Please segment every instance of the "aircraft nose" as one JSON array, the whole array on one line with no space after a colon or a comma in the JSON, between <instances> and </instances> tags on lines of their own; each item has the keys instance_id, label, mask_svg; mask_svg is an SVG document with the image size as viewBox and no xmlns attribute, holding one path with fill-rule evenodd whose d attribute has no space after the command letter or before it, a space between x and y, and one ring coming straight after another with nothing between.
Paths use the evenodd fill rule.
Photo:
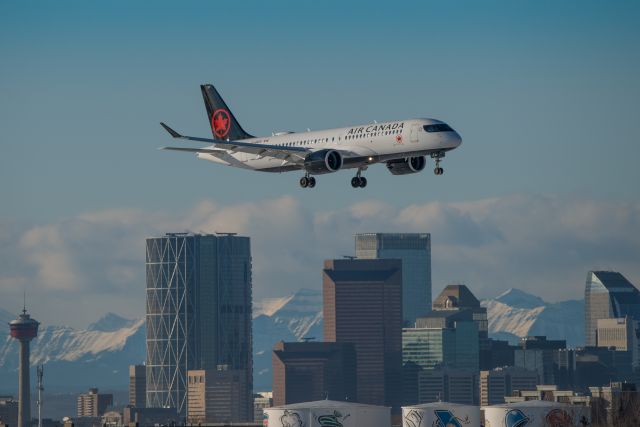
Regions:
<instances>
[{"instance_id":1,"label":"aircraft nose","mask_svg":"<svg viewBox=\"0 0 640 427\"><path fill-rule=\"evenodd\" d=\"M456 146L457 147L461 145L462 143L462 139L459 133L458 132L454 132L455 134L454 138L454 142Z\"/></svg>"}]
</instances>

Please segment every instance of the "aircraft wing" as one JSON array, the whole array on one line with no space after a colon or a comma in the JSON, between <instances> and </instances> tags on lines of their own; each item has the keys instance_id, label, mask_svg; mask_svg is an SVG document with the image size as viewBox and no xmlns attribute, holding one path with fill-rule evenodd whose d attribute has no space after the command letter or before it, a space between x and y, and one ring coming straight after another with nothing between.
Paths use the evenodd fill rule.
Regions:
<instances>
[{"instance_id":1,"label":"aircraft wing","mask_svg":"<svg viewBox=\"0 0 640 427\"><path fill-rule=\"evenodd\" d=\"M275 145L253 143L238 141L230 141L224 140L185 136L180 134L165 124L161 122L162 127L174 138L176 138L205 143L212 144L213 147L234 152L239 152L253 154L260 156L277 158L295 163L300 162L312 151L302 147L287 147ZM179 151L187 151L199 153L209 153L217 151L210 148L191 148L169 147L164 147L164 149Z\"/></svg>"}]
</instances>

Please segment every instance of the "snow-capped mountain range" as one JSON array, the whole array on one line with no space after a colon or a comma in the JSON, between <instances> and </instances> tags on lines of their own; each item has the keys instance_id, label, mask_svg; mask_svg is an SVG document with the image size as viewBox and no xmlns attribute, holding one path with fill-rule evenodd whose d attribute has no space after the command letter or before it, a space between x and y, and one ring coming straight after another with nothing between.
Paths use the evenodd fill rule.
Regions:
<instances>
[{"instance_id":1,"label":"snow-capped mountain range","mask_svg":"<svg viewBox=\"0 0 640 427\"><path fill-rule=\"evenodd\" d=\"M32 342L31 365L45 363L46 382L51 388L84 389L90 386L126 388L128 384L128 365L142 363L145 359L145 319L129 320L112 313L108 313L83 331L65 326L50 326L42 325L38 337ZM518 337L530 335L545 335L552 339L566 339L570 347L582 345L584 338L584 301L567 301L556 303L548 303L537 297L515 289L511 289L497 297L481 301L488 311L490 335L495 338L517 341ZM255 303L253 319L254 365L254 390L271 390L271 349L277 341L298 341L308 337L322 340L322 296L320 291L303 289L286 297L267 299ZM7 335L0 342L0 392L13 392L17 383L18 343ZM6 324L17 316L0 308L0 324Z\"/></svg>"},{"instance_id":2,"label":"snow-capped mountain range","mask_svg":"<svg viewBox=\"0 0 640 427\"><path fill-rule=\"evenodd\" d=\"M554 303L547 303L538 297L516 289L510 289L497 297L481 301L481 305L487 308L490 337L497 339L509 340L514 345L520 337L536 335L543 335L551 339L566 339L568 347L575 347L584 345L584 300L571 300Z\"/></svg>"}]
</instances>

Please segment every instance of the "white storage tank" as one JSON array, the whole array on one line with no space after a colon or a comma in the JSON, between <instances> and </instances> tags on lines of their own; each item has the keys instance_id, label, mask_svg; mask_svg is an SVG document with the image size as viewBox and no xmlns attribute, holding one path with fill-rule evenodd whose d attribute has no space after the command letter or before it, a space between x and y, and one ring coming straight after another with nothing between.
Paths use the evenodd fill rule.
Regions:
<instances>
[{"instance_id":1,"label":"white storage tank","mask_svg":"<svg viewBox=\"0 0 640 427\"><path fill-rule=\"evenodd\" d=\"M322 401L305 402L264 409L263 425L270 427L386 427L391 427L390 408L381 406L368 405L341 401L321 400Z\"/></svg>"},{"instance_id":2,"label":"white storage tank","mask_svg":"<svg viewBox=\"0 0 640 427\"><path fill-rule=\"evenodd\" d=\"M484 411L485 423L485 427L546 427L550 426L557 427L582 427L591 424L590 408L586 406L570 405L556 402L532 400L523 402L486 406L481 409Z\"/></svg>"},{"instance_id":3,"label":"white storage tank","mask_svg":"<svg viewBox=\"0 0 640 427\"><path fill-rule=\"evenodd\" d=\"M435 426L450 427L481 427L481 414L479 406L474 406L443 402L433 402L424 404L402 407L402 427L431 427Z\"/></svg>"}]
</instances>

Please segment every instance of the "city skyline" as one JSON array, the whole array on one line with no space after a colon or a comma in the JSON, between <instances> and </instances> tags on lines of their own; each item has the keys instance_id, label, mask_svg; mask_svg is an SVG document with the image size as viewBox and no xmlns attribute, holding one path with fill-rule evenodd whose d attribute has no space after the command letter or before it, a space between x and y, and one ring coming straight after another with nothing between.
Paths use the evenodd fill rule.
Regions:
<instances>
[{"instance_id":1,"label":"city skyline","mask_svg":"<svg viewBox=\"0 0 640 427\"><path fill-rule=\"evenodd\" d=\"M0 51L7 60L0 69L0 108L5 150L0 162L0 179L13 184L0 188L0 286L6 311L18 306L26 289L30 305L45 324L87 325L106 310L137 318L144 295L141 263L144 237L168 230L232 231L255 237L255 298L283 296L301 287L320 288L315 269L327 256L352 254L351 235L361 232L405 232L432 233L433 294L453 280L471 285L480 299L515 286L553 301L580 297L584 273L594 268L622 271L632 282L640 283L640 204L635 183L640 181L634 162L638 155L640 130L634 116L640 60L636 53L640 6L622 1L606 5L591 0L578 5L534 2L492 8L475 4L411 4L412 13L388 35L376 30L390 26L386 12L372 5L254 5L250 10L231 4L179 8L165 3L151 10L116 2L63 10L44 3L32 8L13 3L0 6ZM154 150L169 141L157 122L171 118L174 125L205 136L209 133L197 85L215 83L247 130L263 135L278 130L304 130L412 116L442 117L458 129L466 143L443 162L448 173L438 179L429 173L393 178L383 167L370 169L368 191L353 193L342 175L327 175L313 194L301 192L289 175L247 175ZM220 66L221 62L261 65L257 67ZM216 21L214 38L208 16L226 16ZM246 31L233 31L241 21Z\"/></svg>"}]
</instances>

